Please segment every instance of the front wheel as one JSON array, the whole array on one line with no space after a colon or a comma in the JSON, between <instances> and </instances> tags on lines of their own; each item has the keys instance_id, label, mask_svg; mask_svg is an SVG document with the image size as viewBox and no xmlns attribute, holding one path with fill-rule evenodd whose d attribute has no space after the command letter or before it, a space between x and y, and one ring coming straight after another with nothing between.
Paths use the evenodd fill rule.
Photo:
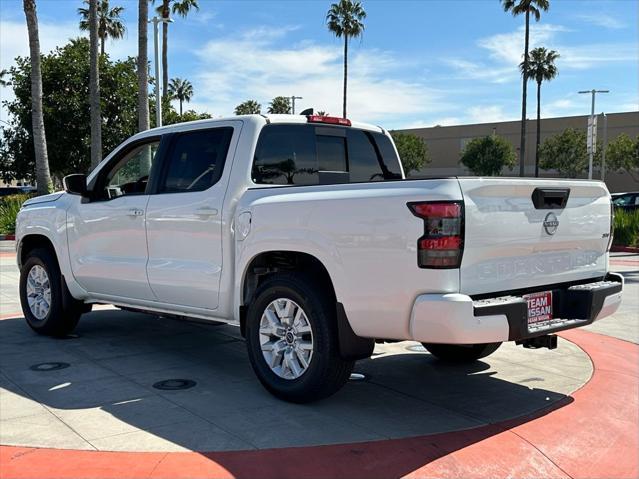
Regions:
<instances>
[{"instance_id":1,"label":"front wheel","mask_svg":"<svg viewBox=\"0 0 639 479\"><path fill-rule=\"evenodd\" d=\"M259 380L267 390L277 397L290 402L305 403L321 399L331 395L341 388L349 378L354 362L341 359L339 354L334 302L322 287L303 275L281 273L267 279L259 288L248 310L246 328L246 340L250 362Z\"/></svg>"},{"instance_id":2,"label":"front wheel","mask_svg":"<svg viewBox=\"0 0 639 479\"><path fill-rule=\"evenodd\" d=\"M88 310L87 306L72 297L67 289L60 271L56 257L50 250L38 248L30 252L21 269L20 275L19 290L22 309L28 325L39 334L62 337L73 331L77 324L82 313Z\"/></svg>"},{"instance_id":3,"label":"front wheel","mask_svg":"<svg viewBox=\"0 0 639 479\"><path fill-rule=\"evenodd\" d=\"M496 343L489 343L469 345L438 344L430 343L421 343L432 355L443 361L455 363L469 363L488 356L497 350L502 343L498 342Z\"/></svg>"}]
</instances>

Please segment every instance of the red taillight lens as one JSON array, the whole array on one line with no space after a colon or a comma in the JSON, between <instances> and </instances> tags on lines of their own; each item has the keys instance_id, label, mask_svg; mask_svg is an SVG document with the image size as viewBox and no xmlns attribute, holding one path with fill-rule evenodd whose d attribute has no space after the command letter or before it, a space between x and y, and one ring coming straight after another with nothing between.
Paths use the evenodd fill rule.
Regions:
<instances>
[{"instance_id":1,"label":"red taillight lens","mask_svg":"<svg viewBox=\"0 0 639 479\"><path fill-rule=\"evenodd\" d=\"M418 203L409 203L408 206L415 216L424 220L424 234L418 241L418 265L422 268L433 268L440 269L460 267L463 250L463 202L420 202Z\"/></svg>"},{"instance_id":2,"label":"red taillight lens","mask_svg":"<svg viewBox=\"0 0 639 479\"><path fill-rule=\"evenodd\" d=\"M334 124L344 126L352 126L351 121L348 119L336 117L332 117L316 115L308 115L306 120L310 123L319 123Z\"/></svg>"}]
</instances>

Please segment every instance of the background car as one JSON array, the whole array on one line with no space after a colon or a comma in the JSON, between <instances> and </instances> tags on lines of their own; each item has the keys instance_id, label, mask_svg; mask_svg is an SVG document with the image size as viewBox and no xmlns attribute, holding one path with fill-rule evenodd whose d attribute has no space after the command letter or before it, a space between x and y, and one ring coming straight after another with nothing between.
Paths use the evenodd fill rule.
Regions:
<instances>
[{"instance_id":1,"label":"background car","mask_svg":"<svg viewBox=\"0 0 639 479\"><path fill-rule=\"evenodd\" d=\"M611 195L613 204L616 209L623 209L627 211L633 211L639 209L639 192L627 192L623 193L616 193Z\"/></svg>"},{"instance_id":2,"label":"background car","mask_svg":"<svg viewBox=\"0 0 639 479\"><path fill-rule=\"evenodd\" d=\"M36 188L32 186L6 186L4 187L0 187L0 197L18 194L23 194L34 193L36 190Z\"/></svg>"}]
</instances>

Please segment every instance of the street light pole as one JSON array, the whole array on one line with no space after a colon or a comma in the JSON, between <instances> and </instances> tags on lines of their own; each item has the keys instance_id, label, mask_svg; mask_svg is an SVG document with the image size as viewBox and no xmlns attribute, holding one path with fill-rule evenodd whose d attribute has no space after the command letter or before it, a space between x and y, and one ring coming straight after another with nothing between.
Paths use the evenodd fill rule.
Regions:
<instances>
[{"instance_id":1,"label":"street light pole","mask_svg":"<svg viewBox=\"0 0 639 479\"><path fill-rule=\"evenodd\" d=\"M589 150L589 158L588 179L592 180L593 164L594 154L596 146L596 141L594 141L595 129L595 114L594 116L595 108L595 98L597 93L609 93L609 90L599 90L591 89L593 90L580 91L577 93L582 94L592 94L591 107L591 112L589 124L589 128L592 130L589 133L592 139Z\"/></svg>"},{"instance_id":2,"label":"street light pole","mask_svg":"<svg viewBox=\"0 0 639 479\"><path fill-rule=\"evenodd\" d=\"M295 100L298 99L303 99L303 97L295 96L294 95L290 97L292 106L292 114L295 114Z\"/></svg>"},{"instance_id":3,"label":"street light pole","mask_svg":"<svg viewBox=\"0 0 639 479\"><path fill-rule=\"evenodd\" d=\"M156 113L156 127L162 127L162 101L160 89L160 75L159 52L159 29L158 27L159 23L170 23L174 21L169 18L165 18L154 16L148 23L153 23L154 29L154 44L155 78Z\"/></svg>"}]
</instances>

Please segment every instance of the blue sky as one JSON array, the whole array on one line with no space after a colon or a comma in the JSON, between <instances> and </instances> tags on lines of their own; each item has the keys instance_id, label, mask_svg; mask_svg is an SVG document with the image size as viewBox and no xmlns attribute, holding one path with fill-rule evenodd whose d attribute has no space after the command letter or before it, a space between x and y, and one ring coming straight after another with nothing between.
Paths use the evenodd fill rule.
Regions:
<instances>
[{"instance_id":1,"label":"blue sky","mask_svg":"<svg viewBox=\"0 0 639 479\"><path fill-rule=\"evenodd\" d=\"M349 117L393 128L490 122L520 118L521 81L517 69L523 50L523 18L504 13L498 0L363 0L368 15L364 37L353 42L350 52ZM169 76L187 78L193 83L195 94L189 107L218 116L231 115L235 105L248 98L259 100L265 110L269 100L276 95L299 95L298 108L313 107L336 114L341 112L342 43L327 31L324 20L330 1L308 0L200 0L201 9L185 19L179 18L170 27L169 50ZM553 117L589 113L590 98L575 92L592 88L612 90L597 98L597 112L639 111L639 90L638 1L632 0L584 1L576 0L551 0L551 9L533 26L531 44L557 50L560 54L558 78L542 87L542 117ZM76 10L81 0L37 0L43 52L79 34ZM9 67L14 56L29 54L21 0L0 0L0 69ZM137 0L111 0L112 4L125 6L124 19L128 29L125 39L107 43L107 54L120 58L137 53ZM535 117L534 84L530 84L529 118ZM1 90L2 99L11 99L11 91ZM0 119L6 119L6 112L1 110Z\"/></svg>"}]
</instances>

